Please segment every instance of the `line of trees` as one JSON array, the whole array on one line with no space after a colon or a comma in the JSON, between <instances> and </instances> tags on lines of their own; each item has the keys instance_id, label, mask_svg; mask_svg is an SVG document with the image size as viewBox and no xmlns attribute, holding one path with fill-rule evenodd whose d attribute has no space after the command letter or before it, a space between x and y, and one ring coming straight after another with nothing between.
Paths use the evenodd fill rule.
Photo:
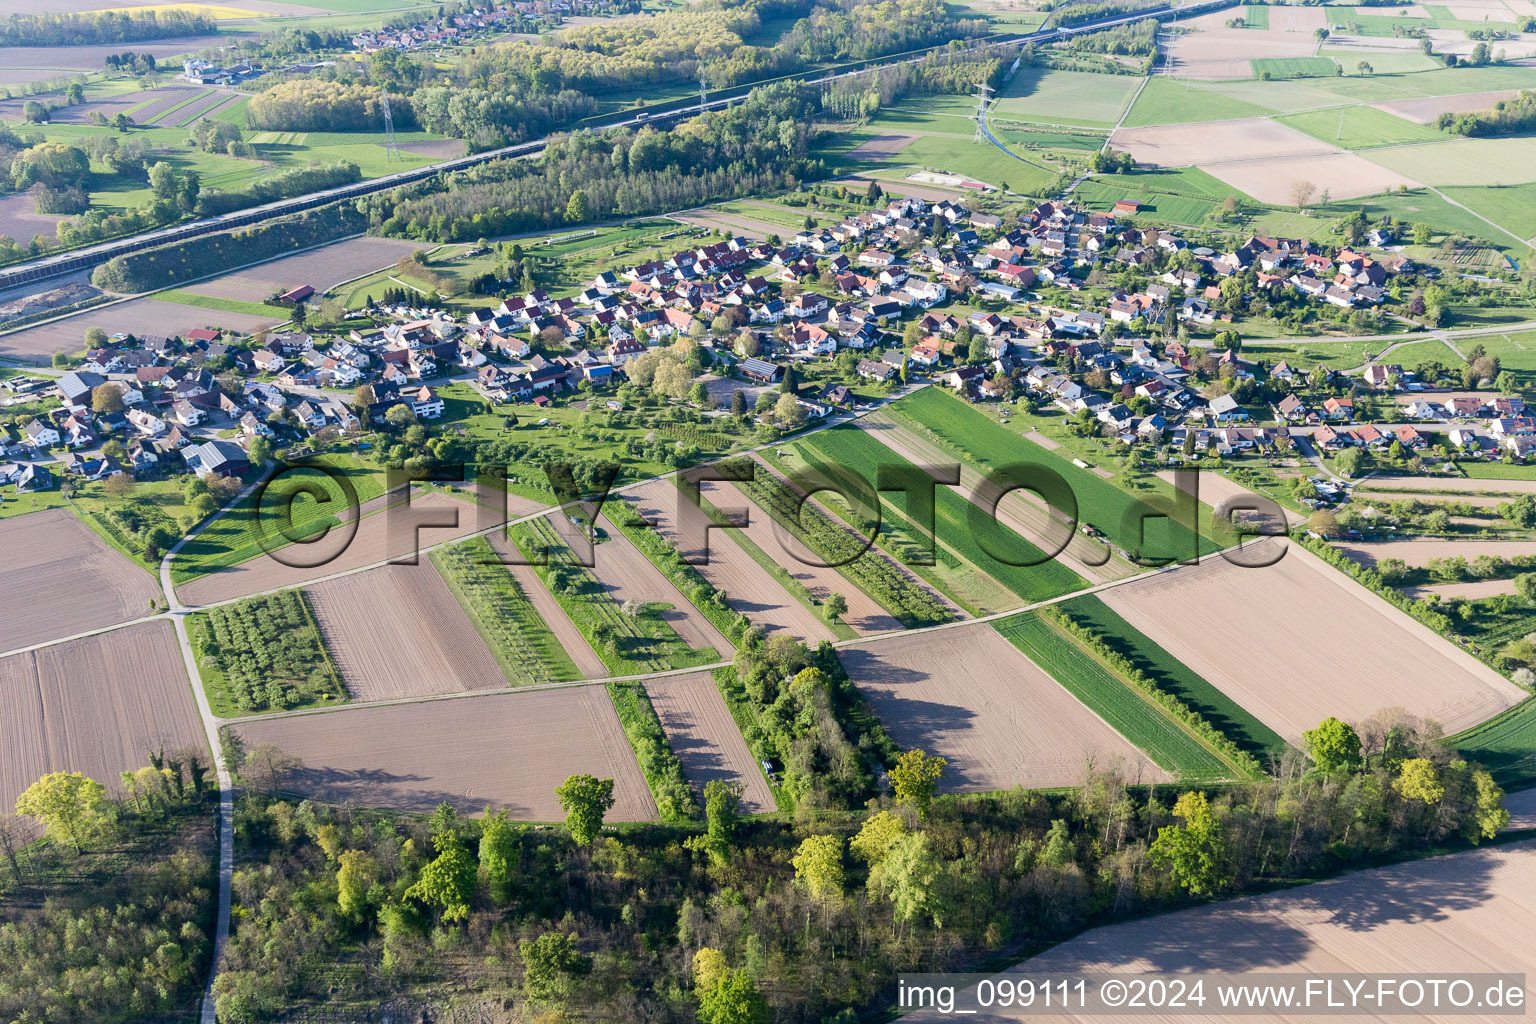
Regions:
<instances>
[{"instance_id":1,"label":"line of trees","mask_svg":"<svg viewBox=\"0 0 1536 1024\"><path fill-rule=\"evenodd\" d=\"M168 7L160 9L140 9L124 12L108 10L78 13L50 12L35 14L12 14L0 22L0 46L52 46L114 44L186 36L211 35L217 31L217 23L211 14L189 8Z\"/></svg>"},{"instance_id":2,"label":"line of trees","mask_svg":"<svg viewBox=\"0 0 1536 1024\"><path fill-rule=\"evenodd\" d=\"M1442 130L1469 137L1523 133L1536 129L1536 91L1526 90L1512 98L1497 101L1491 109L1458 113L1447 112L1440 114L1435 125Z\"/></svg>"},{"instance_id":3,"label":"line of trees","mask_svg":"<svg viewBox=\"0 0 1536 1024\"><path fill-rule=\"evenodd\" d=\"M456 1007L521 1005L529 1019L742 1024L849 1024L881 1006L898 971L970 970L1096 924L1246 891L1302 881L1440 845L1476 844L1508 823L1501 792L1485 771L1458 759L1423 722L1385 715L1353 727L1330 718L1305 735L1307 752L1288 751L1263 780L1215 790L1132 789L1112 770L1085 768L1084 783L1068 792L944 796L945 760L914 749L889 759L889 790L852 813L746 820L735 788L716 782L706 787L702 823L605 828L613 780L577 774L557 787L564 828L515 824L496 812L471 821L444 804L430 818L279 798L299 764L270 747L233 752L244 785L237 815L241 854L233 882L238 915L216 990L221 1021L252 1024L313 1004L386 1006L400 1018L437 1017L450 997ZM819 688L817 666L796 671L787 689ZM796 713L807 733L823 728L813 703Z\"/></svg>"}]
</instances>

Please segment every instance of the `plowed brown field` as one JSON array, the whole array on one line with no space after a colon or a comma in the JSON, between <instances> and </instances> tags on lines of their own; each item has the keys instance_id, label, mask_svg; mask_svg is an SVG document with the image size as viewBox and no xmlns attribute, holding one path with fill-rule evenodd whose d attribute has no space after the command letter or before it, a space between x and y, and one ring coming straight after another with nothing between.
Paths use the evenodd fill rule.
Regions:
<instances>
[{"instance_id":1,"label":"plowed brown field","mask_svg":"<svg viewBox=\"0 0 1536 1024\"><path fill-rule=\"evenodd\" d=\"M150 602L161 595L153 576L111 547L65 508L41 511L0 521L0 593L4 598L3 624L0 628L0 650L11 650L152 614Z\"/></svg>"},{"instance_id":2,"label":"plowed brown field","mask_svg":"<svg viewBox=\"0 0 1536 1024\"><path fill-rule=\"evenodd\" d=\"M306 589L326 644L353 699L367 701L503 688L510 684L431 561L422 558L417 565L391 565L319 583Z\"/></svg>"},{"instance_id":3,"label":"plowed brown field","mask_svg":"<svg viewBox=\"0 0 1536 1024\"><path fill-rule=\"evenodd\" d=\"M749 813L767 813L776 810L775 801L759 766L743 738L709 672L650 679L645 686L672 748L679 758L689 781L701 794L706 783L716 780L743 786L741 806Z\"/></svg>"},{"instance_id":4,"label":"plowed brown field","mask_svg":"<svg viewBox=\"0 0 1536 1024\"><path fill-rule=\"evenodd\" d=\"M170 623L155 621L0 659L0 787L0 809L13 810L17 795L47 771L79 771L115 790L120 790L120 772L145 766L149 750L195 747L206 752L206 743L184 666Z\"/></svg>"},{"instance_id":5,"label":"plowed brown field","mask_svg":"<svg viewBox=\"0 0 1536 1024\"><path fill-rule=\"evenodd\" d=\"M290 780L289 789L306 796L425 813L444 800L466 813L505 807L517 819L546 821L564 818L553 790L572 774L586 773L615 780L615 803L607 818L614 821L654 820L655 805L603 685L598 685L356 709L244 723L236 727L247 744L272 743L306 765Z\"/></svg>"},{"instance_id":6,"label":"plowed brown field","mask_svg":"<svg viewBox=\"0 0 1536 1024\"><path fill-rule=\"evenodd\" d=\"M1522 700L1526 694L1498 674L1299 546L1292 543L1278 563L1262 568L1240 568L1216 557L1101 592L1101 599L1155 643L1238 702L1291 743L1300 745L1302 733L1331 715L1355 724L1389 707L1441 722L1448 734L1463 730Z\"/></svg>"},{"instance_id":7,"label":"plowed brown field","mask_svg":"<svg viewBox=\"0 0 1536 1024\"><path fill-rule=\"evenodd\" d=\"M903 747L920 747L949 761L942 785L946 791L989 791L1021 786L1031 789L1081 784L1091 762L1101 768L1120 759L1127 777L1141 782L1168 781L1168 775L1028 659L986 623L910 634L840 649L840 659L854 682L867 695L892 737Z\"/></svg>"}]
</instances>

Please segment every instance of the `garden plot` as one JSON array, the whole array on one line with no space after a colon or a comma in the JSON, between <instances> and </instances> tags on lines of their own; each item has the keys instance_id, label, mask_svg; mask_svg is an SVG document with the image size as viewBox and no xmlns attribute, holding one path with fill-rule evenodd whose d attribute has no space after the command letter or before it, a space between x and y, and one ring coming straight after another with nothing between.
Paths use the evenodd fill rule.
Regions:
<instances>
[{"instance_id":1,"label":"garden plot","mask_svg":"<svg viewBox=\"0 0 1536 1024\"><path fill-rule=\"evenodd\" d=\"M619 606L631 601L664 606L656 616L669 625L689 647L715 651L724 658L734 652L734 645L700 612L694 607L674 584L662 574L621 530L607 530L608 540L595 548L593 573L599 583Z\"/></svg>"},{"instance_id":2,"label":"garden plot","mask_svg":"<svg viewBox=\"0 0 1536 1024\"><path fill-rule=\"evenodd\" d=\"M708 561L696 567L709 583L724 594L730 607L770 633L782 630L811 645L836 638L825 623L786 592L774 577L730 537L733 530L711 529L708 533ZM637 511L674 544L679 544L679 497L671 480L659 480L625 491L625 497L635 500ZM748 504L745 496L737 496L727 506L740 508ZM689 550L684 553L691 558L701 558L704 552Z\"/></svg>"},{"instance_id":3,"label":"garden plot","mask_svg":"<svg viewBox=\"0 0 1536 1024\"><path fill-rule=\"evenodd\" d=\"M0 521L0 593L5 597L4 623L0 630L0 649L15 650L25 646L135 619L152 613L161 592L153 576L112 547L68 510L58 507Z\"/></svg>"},{"instance_id":4,"label":"garden plot","mask_svg":"<svg viewBox=\"0 0 1536 1024\"><path fill-rule=\"evenodd\" d=\"M392 239L362 237L351 239L275 260L229 274L214 280L188 286L183 290L202 295L253 302L260 302L274 295L302 285L310 285L318 292L324 292L338 284L393 265L401 258L422 247L417 243Z\"/></svg>"},{"instance_id":5,"label":"garden plot","mask_svg":"<svg viewBox=\"0 0 1536 1024\"><path fill-rule=\"evenodd\" d=\"M1518 687L1296 544L1290 544L1279 562L1263 568L1240 568L1218 558L1133 581L1100 593L1103 602L1190 669L1211 682L1291 743L1301 745L1301 734L1331 715L1356 724L1389 707L1441 722L1449 734L1481 722L1527 696Z\"/></svg>"},{"instance_id":6,"label":"garden plot","mask_svg":"<svg viewBox=\"0 0 1536 1024\"><path fill-rule=\"evenodd\" d=\"M1536 905L1529 896L1536 879L1536 842L1528 841L1371 869L1263 896L1249 897L1094 929L1019 964L995 978L1091 975L1164 977L1188 972L1321 974L1359 972L1410 974L1431 963L1445 976L1486 972L1536 972L1536 957L1527 938L1536 927ZM1194 1015L1140 1015L1140 1021L1196 1021L1232 1024L1254 1018L1217 1012ZM902 1018L913 1024L953 1020L933 1010L922 1010ZM987 1021L1039 1020L1040 1014L991 1011ZM1058 1011L1052 1021L1088 1022L1107 1018ZM1349 1020L1382 1019L1375 1014L1362 1014ZM1444 1014L1423 1019L1458 1019Z\"/></svg>"},{"instance_id":7,"label":"garden plot","mask_svg":"<svg viewBox=\"0 0 1536 1024\"><path fill-rule=\"evenodd\" d=\"M306 591L328 650L353 700L368 701L503 688L510 684L434 566L425 557L416 565L390 565L320 583Z\"/></svg>"},{"instance_id":8,"label":"garden plot","mask_svg":"<svg viewBox=\"0 0 1536 1024\"><path fill-rule=\"evenodd\" d=\"M775 800L759 765L743 738L710 672L693 673L646 680L645 688L671 747L680 760L687 780L701 793L709 782L716 780L742 786L742 808L749 813L770 813L777 809Z\"/></svg>"},{"instance_id":9,"label":"garden plot","mask_svg":"<svg viewBox=\"0 0 1536 1024\"><path fill-rule=\"evenodd\" d=\"M171 623L159 620L0 659L0 736L5 736L4 757L0 761L0 808L13 809L19 793L49 771L79 771L120 793L120 773L147 765L147 751L164 749L168 753L193 746L207 756L206 741Z\"/></svg>"},{"instance_id":10,"label":"garden plot","mask_svg":"<svg viewBox=\"0 0 1536 1024\"><path fill-rule=\"evenodd\" d=\"M532 567L514 563L516 547L498 531L487 536L491 546L504 560L508 560L507 569L562 648L571 659L582 677L590 679L606 678L609 674L605 665Z\"/></svg>"},{"instance_id":11,"label":"garden plot","mask_svg":"<svg viewBox=\"0 0 1536 1024\"><path fill-rule=\"evenodd\" d=\"M206 309L145 297L95 308L73 316L0 336L0 357L47 363L55 353L76 353L84 350L83 334L89 327L99 327L109 335L131 333L137 336L183 336L192 329L210 327L249 332L270 327L287 319L286 312L275 309L271 316Z\"/></svg>"},{"instance_id":12,"label":"garden plot","mask_svg":"<svg viewBox=\"0 0 1536 1024\"><path fill-rule=\"evenodd\" d=\"M614 802L609 821L654 821L656 807L604 686L597 685L381 706L242 723L236 728L248 748L267 742L304 762L283 787L305 797L428 814L444 800L466 814L502 808L519 820L554 821L564 817L554 791L570 775L584 773L615 780Z\"/></svg>"},{"instance_id":13,"label":"garden plot","mask_svg":"<svg viewBox=\"0 0 1536 1024\"><path fill-rule=\"evenodd\" d=\"M901 747L919 747L948 761L942 788L954 792L1069 786L1081 783L1091 765L1100 769L1120 761L1125 777L1142 782L1167 781L1168 775L1023 655L987 623L926 631L840 648L839 659Z\"/></svg>"}]
</instances>

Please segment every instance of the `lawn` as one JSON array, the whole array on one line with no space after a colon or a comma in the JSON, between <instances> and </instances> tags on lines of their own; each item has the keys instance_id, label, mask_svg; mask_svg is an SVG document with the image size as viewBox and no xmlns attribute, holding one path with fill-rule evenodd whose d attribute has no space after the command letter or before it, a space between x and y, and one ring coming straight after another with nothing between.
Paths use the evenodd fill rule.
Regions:
<instances>
[{"instance_id":1,"label":"lawn","mask_svg":"<svg viewBox=\"0 0 1536 1024\"><path fill-rule=\"evenodd\" d=\"M281 534L291 538L307 537L339 523L335 513L346 508L346 497L340 485L324 471L295 468L269 487L259 510L256 505L258 489L247 495L241 502L182 547L172 564L173 584L178 586L195 578L264 554L255 523L259 514L265 523L268 542L280 543L279 524L284 508L292 511L292 525L282 524ZM327 453L314 460L350 481L360 503L384 494L384 470L346 453ZM300 493L304 488L318 486L331 500L323 504L312 497L296 497L290 502L286 498Z\"/></svg>"},{"instance_id":2,"label":"lawn","mask_svg":"<svg viewBox=\"0 0 1536 1024\"><path fill-rule=\"evenodd\" d=\"M1448 744L1466 758L1477 762L1488 768L1498 783L1506 789L1520 789L1536 785L1536 698L1532 698L1472 729L1450 738Z\"/></svg>"},{"instance_id":3,"label":"lawn","mask_svg":"<svg viewBox=\"0 0 1536 1024\"><path fill-rule=\"evenodd\" d=\"M1421 125L1370 106L1359 105L1334 109L1326 109L1279 116L1276 120L1322 141L1348 149L1360 149L1418 142L1439 142L1446 138L1445 133L1426 125Z\"/></svg>"},{"instance_id":4,"label":"lawn","mask_svg":"<svg viewBox=\"0 0 1536 1024\"><path fill-rule=\"evenodd\" d=\"M1000 117L1051 124L1062 124L1095 127L1114 127L1142 81L1139 77L1025 67L1018 71L994 103L993 112Z\"/></svg>"},{"instance_id":5,"label":"lawn","mask_svg":"<svg viewBox=\"0 0 1536 1024\"><path fill-rule=\"evenodd\" d=\"M1153 76L1148 81L1126 118L1124 126L1128 128L1232 119L1265 115L1272 112L1272 108L1216 92L1187 80L1180 80L1165 76Z\"/></svg>"},{"instance_id":6,"label":"lawn","mask_svg":"<svg viewBox=\"0 0 1536 1024\"><path fill-rule=\"evenodd\" d=\"M432 552L430 558L513 686L536 685L579 679L581 674L510 571L502 564L486 539L480 536L460 544L449 545Z\"/></svg>"},{"instance_id":7,"label":"lawn","mask_svg":"<svg viewBox=\"0 0 1536 1024\"><path fill-rule=\"evenodd\" d=\"M1294 57L1292 58L1260 58L1251 61L1254 76L1260 78L1267 74L1273 79L1285 79L1327 77L1335 76L1337 66L1333 60L1323 57Z\"/></svg>"},{"instance_id":8,"label":"lawn","mask_svg":"<svg viewBox=\"0 0 1536 1024\"><path fill-rule=\"evenodd\" d=\"M1296 341L1277 343L1257 341L1244 341L1243 352L1245 358L1262 359L1273 365L1283 360L1295 368L1305 370L1320 364L1331 369L1341 370L1364 364L1367 353L1377 353L1390 342L1364 342L1340 340L1339 341L1313 342Z\"/></svg>"},{"instance_id":9,"label":"lawn","mask_svg":"<svg viewBox=\"0 0 1536 1024\"><path fill-rule=\"evenodd\" d=\"M1177 697L1240 747L1261 760L1266 753L1285 749L1284 740L1220 690L1172 656L1123 619L1096 596L1088 595L1063 603L1060 609L1095 632L1119 654L1127 658L1155 681L1159 688Z\"/></svg>"},{"instance_id":10,"label":"lawn","mask_svg":"<svg viewBox=\"0 0 1536 1024\"><path fill-rule=\"evenodd\" d=\"M1073 464L1070 458L1048 450L937 388L927 388L895 403L890 411L904 422L978 468L996 469L1005 464L1024 462L1042 465L1060 475L1071 489L1076 500L1078 521L1095 527L1121 549L1180 557L1190 555L1194 539L1188 529L1163 517L1146 521L1143 540L1140 513L1152 511L1149 505L1112 482ZM1149 494L1172 499L1172 486L1147 476ZM1214 552L1219 544L1204 537L1199 542L1200 553Z\"/></svg>"},{"instance_id":11,"label":"lawn","mask_svg":"<svg viewBox=\"0 0 1536 1024\"><path fill-rule=\"evenodd\" d=\"M1067 635L1031 612L995 623L998 632L1097 715L1164 769L1182 780L1212 781L1232 777L1233 773L1223 760L1170 718L1157 705L1120 678Z\"/></svg>"}]
</instances>

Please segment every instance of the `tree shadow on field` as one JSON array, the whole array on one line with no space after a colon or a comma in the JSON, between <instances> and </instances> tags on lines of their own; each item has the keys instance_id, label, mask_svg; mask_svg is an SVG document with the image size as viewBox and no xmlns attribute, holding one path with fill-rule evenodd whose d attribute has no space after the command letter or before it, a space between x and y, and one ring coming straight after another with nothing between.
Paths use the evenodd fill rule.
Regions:
<instances>
[{"instance_id":1,"label":"tree shadow on field","mask_svg":"<svg viewBox=\"0 0 1536 1024\"><path fill-rule=\"evenodd\" d=\"M966 733L975 729L981 715L967 707L919 698L906 690L931 679L928 673L882 660L876 650L845 648L839 652L839 658L849 676L869 700L877 716L900 746L919 747L931 753L942 752L948 759L941 787L946 793L992 784L991 780L977 778L973 771L976 766L955 755L955 750L964 749ZM957 682L957 693L964 692L965 681Z\"/></svg>"},{"instance_id":2,"label":"tree shadow on field","mask_svg":"<svg viewBox=\"0 0 1536 1024\"><path fill-rule=\"evenodd\" d=\"M427 784L433 781L430 776L393 772L377 768L349 769L307 765L294 771L282 788L296 796L413 813L431 813L440 803L447 802L462 813L480 813L488 804L506 808L512 817L526 817L531 809L503 800L494 800L441 790Z\"/></svg>"},{"instance_id":3,"label":"tree shadow on field","mask_svg":"<svg viewBox=\"0 0 1536 1024\"><path fill-rule=\"evenodd\" d=\"M739 781L741 776L724 758L723 751L704 735L695 715L690 712L670 712L662 719L671 746L682 765L686 778L701 792L709 782L717 780L728 783Z\"/></svg>"},{"instance_id":4,"label":"tree shadow on field","mask_svg":"<svg viewBox=\"0 0 1536 1024\"><path fill-rule=\"evenodd\" d=\"M1151 972L1214 971L1228 973L1299 968L1332 927L1363 933L1394 923L1425 924L1442 921L1482 905L1494 897L1490 879L1500 860L1519 848L1521 857L1536 854L1536 842L1517 847L1479 850L1359 872L1291 890L1217 904L1097 929L1065 943L1028 962L1027 970L1068 970L1120 965L1133 958ZM1376 970L1410 969L1412 964L1391 962L1389 951L1383 950L1384 961ZM1286 913L1316 923L1305 929L1281 916Z\"/></svg>"}]
</instances>

